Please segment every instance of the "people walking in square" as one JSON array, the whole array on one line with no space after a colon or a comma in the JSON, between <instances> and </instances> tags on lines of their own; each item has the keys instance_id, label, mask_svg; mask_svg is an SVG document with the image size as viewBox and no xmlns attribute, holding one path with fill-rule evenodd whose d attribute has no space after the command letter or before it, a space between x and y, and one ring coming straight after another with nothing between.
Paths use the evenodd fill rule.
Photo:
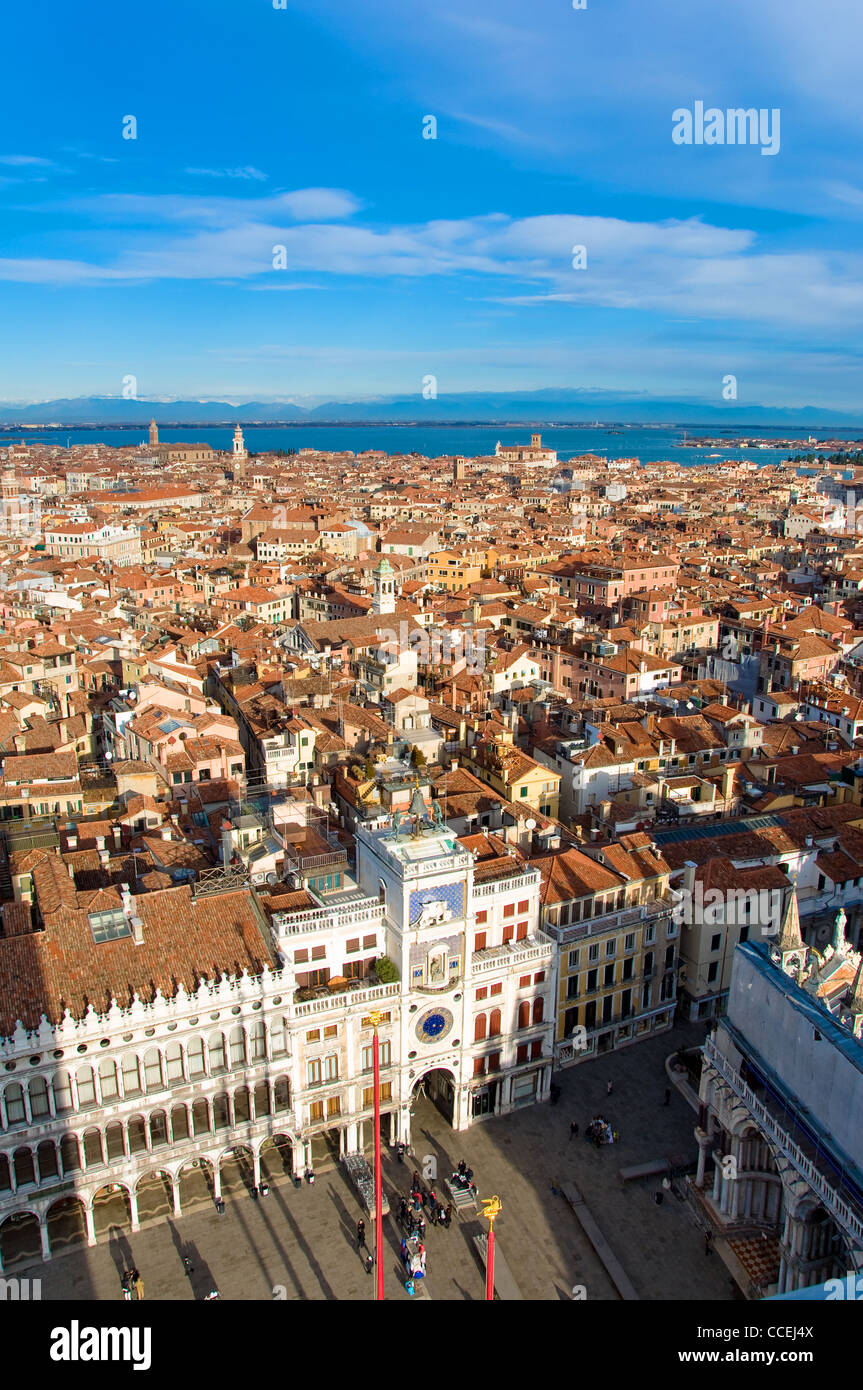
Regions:
<instances>
[{"instance_id":1,"label":"people walking in square","mask_svg":"<svg viewBox=\"0 0 863 1390\"><path fill-rule=\"evenodd\" d=\"M370 1274L372 1271L374 1263L374 1258L372 1254L368 1253L365 1260L365 1266L367 1274Z\"/></svg>"},{"instance_id":2,"label":"people walking in square","mask_svg":"<svg viewBox=\"0 0 863 1390\"><path fill-rule=\"evenodd\" d=\"M448 1230L451 1225L453 1209L453 1204L449 1203L446 1208L445 1217L445 1225Z\"/></svg>"},{"instance_id":3,"label":"people walking in square","mask_svg":"<svg viewBox=\"0 0 863 1390\"><path fill-rule=\"evenodd\" d=\"M579 1124L574 1119L570 1125L570 1142L574 1138L578 1136L579 1130Z\"/></svg>"},{"instance_id":4,"label":"people walking in square","mask_svg":"<svg viewBox=\"0 0 863 1390\"><path fill-rule=\"evenodd\" d=\"M132 1293L132 1272L128 1270L123 1270L121 1278L121 1288L123 1292L124 1301L131 1301Z\"/></svg>"},{"instance_id":5,"label":"people walking in square","mask_svg":"<svg viewBox=\"0 0 863 1390\"><path fill-rule=\"evenodd\" d=\"M358 1249L362 1249L365 1245L365 1221L361 1219L357 1223L357 1237Z\"/></svg>"}]
</instances>

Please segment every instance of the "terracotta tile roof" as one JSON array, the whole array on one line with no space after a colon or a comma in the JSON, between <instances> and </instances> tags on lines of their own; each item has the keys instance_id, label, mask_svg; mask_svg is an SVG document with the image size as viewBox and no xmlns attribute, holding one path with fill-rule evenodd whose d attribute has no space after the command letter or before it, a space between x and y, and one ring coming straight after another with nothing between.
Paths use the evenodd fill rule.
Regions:
<instances>
[{"instance_id":1,"label":"terracotta tile roof","mask_svg":"<svg viewBox=\"0 0 863 1390\"><path fill-rule=\"evenodd\" d=\"M278 967L249 891L228 892L194 900L188 885L134 897L134 912L142 919L143 945L136 945L131 936L96 944L85 911L65 903L46 916L46 930L21 936L0 938L0 1034L11 1034L19 1018L28 1029L36 1027L43 1012L53 1024L60 1020L66 1007L76 1019L84 1015L89 1004L103 1012L114 998L121 1007L128 1005L136 993L146 1003L159 988L165 997L173 997L180 983L189 991L203 979L216 980L224 973L238 976L244 968L253 976L265 966ZM119 894L110 889L93 900L119 904Z\"/></svg>"}]
</instances>

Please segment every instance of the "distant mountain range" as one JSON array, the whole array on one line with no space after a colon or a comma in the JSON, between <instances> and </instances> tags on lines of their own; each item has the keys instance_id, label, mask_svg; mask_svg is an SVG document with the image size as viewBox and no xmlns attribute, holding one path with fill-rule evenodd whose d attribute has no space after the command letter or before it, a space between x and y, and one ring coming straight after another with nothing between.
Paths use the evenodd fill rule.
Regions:
<instances>
[{"instance_id":1,"label":"distant mountain range","mask_svg":"<svg viewBox=\"0 0 863 1390\"><path fill-rule=\"evenodd\" d=\"M794 408L708 401L702 398L663 399L637 394L552 388L544 390L502 393L455 393L425 401L420 395L367 398L354 401L332 401L307 408L288 402L246 402L238 405L210 400L144 401L105 396L70 398L24 405L0 403L0 428L30 425L72 427L146 427L153 416L161 426L191 426L340 423L497 424L608 423L749 426L834 426L863 428L863 410L858 416L812 406Z\"/></svg>"}]
</instances>

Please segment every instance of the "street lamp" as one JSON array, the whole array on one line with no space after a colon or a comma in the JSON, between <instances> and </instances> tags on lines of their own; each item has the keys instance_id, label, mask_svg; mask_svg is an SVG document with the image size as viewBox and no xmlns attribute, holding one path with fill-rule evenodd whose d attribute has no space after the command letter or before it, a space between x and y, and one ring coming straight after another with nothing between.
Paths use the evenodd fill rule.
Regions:
<instances>
[{"instance_id":1,"label":"street lamp","mask_svg":"<svg viewBox=\"0 0 863 1390\"><path fill-rule=\"evenodd\" d=\"M481 1215L488 1220L489 1225L487 1255L486 1288L486 1301L493 1301L494 1297L494 1222L501 1210L501 1202L499 1196L492 1196L483 1200Z\"/></svg>"},{"instance_id":2,"label":"street lamp","mask_svg":"<svg viewBox=\"0 0 863 1390\"><path fill-rule=\"evenodd\" d=\"M380 1112L380 1072L378 1027L383 1020L382 1011L373 1010L368 1017L374 1029L373 1042L374 1139L375 1147L375 1165L374 1180L375 1186L376 1258L376 1300L382 1301L384 1297L383 1282L382 1190L381 1181Z\"/></svg>"}]
</instances>

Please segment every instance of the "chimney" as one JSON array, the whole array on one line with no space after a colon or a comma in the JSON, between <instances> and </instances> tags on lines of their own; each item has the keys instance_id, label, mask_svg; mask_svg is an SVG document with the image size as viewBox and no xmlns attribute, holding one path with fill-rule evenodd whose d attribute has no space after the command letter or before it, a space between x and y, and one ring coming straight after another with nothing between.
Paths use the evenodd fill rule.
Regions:
<instances>
[{"instance_id":1,"label":"chimney","mask_svg":"<svg viewBox=\"0 0 863 1390\"><path fill-rule=\"evenodd\" d=\"M454 770L458 768L459 764L459 760L457 755L455 756L451 756L449 766L450 770Z\"/></svg>"},{"instance_id":2,"label":"chimney","mask_svg":"<svg viewBox=\"0 0 863 1390\"><path fill-rule=\"evenodd\" d=\"M691 900L694 895L695 889L695 878L697 867L695 861L686 861L683 867L684 871L683 884L683 888Z\"/></svg>"},{"instance_id":3,"label":"chimney","mask_svg":"<svg viewBox=\"0 0 863 1390\"><path fill-rule=\"evenodd\" d=\"M130 923L132 930L134 945L142 945L144 941L143 932L143 925L141 917L134 914L130 919Z\"/></svg>"},{"instance_id":4,"label":"chimney","mask_svg":"<svg viewBox=\"0 0 863 1390\"><path fill-rule=\"evenodd\" d=\"M225 819L222 823L221 832L221 853L222 863L225 867L230 864L233 857L234 849L232 835L232 826L229 820Z\"/></svg>"},{"instance_id":5,"label":"chimney","mask_svg":"<svg viewBox=\"0 0 863 1390\"><path fill-rule=\"evenodd\" d=\"M68 822L66 826L67 849L71 852L77 850L78 840L78 835L76 823Z\"/></svg>"},{"instance_id":6,"label":"chimney","mask_svg":"<svg viewBox=\"0 0 863 1390\"><path fill-rule=\"evenodd\" d=\"M110 852L105 849L100 849L98 853L101 867L106 870L110 862Z\"/></svg>"},{"instance_id":7,"label":"chimney","mask_svg":"<svg viewBox=\"0 0 863 1390\"><path fill-rule=\"evenodd\" d=\"M120 848L122 839L122 829L120 825L112 825L112 833L114 845L115 848Z\"/></svg>"}]
</instances>

